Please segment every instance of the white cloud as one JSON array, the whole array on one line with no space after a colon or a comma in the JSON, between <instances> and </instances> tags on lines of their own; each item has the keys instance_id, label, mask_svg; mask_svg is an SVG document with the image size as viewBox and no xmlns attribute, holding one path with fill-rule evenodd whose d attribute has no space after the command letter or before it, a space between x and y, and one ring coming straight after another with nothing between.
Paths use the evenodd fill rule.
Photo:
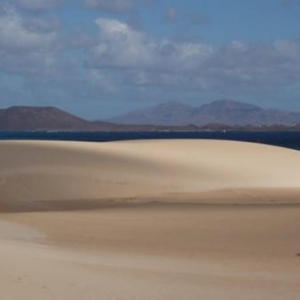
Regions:
<instances>
[{"instance_id":1,"label":"white cloud","mask_svg":"<svg viewBox=\"0 0 300 300\"><path fill-rule=\"evenodd\" d=\"M40 27L36 28L33 26L29 27L30 23L26 25L22 17L12 10L7 10L4 14L0 15L0 49L8 51L16 52L31 51L46 51L53 47L57 43L58 39L58 32L50 30L44 31Z\"/></svg>"},{"instance_id":2,"label":"white cloud","mask_svg":"<svg viewBox=\"0 0 300 300\"><path fill-rule=\"evenodd\" d=\"M234 41L219 48L198 42L176 41L168 39L155 39L138 30L133 29L127 24L118 20L112 19L99 18L96 22L99 28L99 32L96 44L88 49L88 68L96 69L112 68L116 70L123 70L126 83L139 86L153 85L168 86L172 85L177 88L206 89L230 88L235 89L243 87L264 89L292 84L297 81L300 75L300 41L278 40L272 43L256 44ZM133 74L130 70L136 70Z\"/></svg>"},{"instance_id":3,"label":"white cloud","mask_svg":"<svg viewBox=\"0 0 300 300\"><path fill-rule=\"evenodd\" d=\"M109 99L120 99L139 98L164 101L171 98L170 95L181 95L184 100L193 94L194 98L200 95L236 95L241 90L240 96L250 92L257 96L266 91L289 87L300 81L300 40L278 40L271 43L260 43L254 44L241 41L234 41L220 47L213 46L199 41L175 40L168 38L156 38L117 19L109 18L98 18L95 22L98 30L95 36L82 28L78 28L64 40L63 35L63 28L59 18L54 16L46 17L41 14L33 14L7 8L0 15L0 74L5 77L20 77L25 83L18 90L7 83L6 94L13 99L13 94L36 99L45 97L50 100L59 94L59 99L77 99L78 103L84 98L96 102L98 98Z\"/></svg>"},{"instance_id":4,"label":"white cloud","mask_svg":"<svg viewBox=\"0 0 300 300\"><path fill-rule=\"evenodd\" d=\"M100 18L95 21L100 30L98 38L98 43L90 49L90 64L95 65L106 65L109 67L129 67L129 68L142 66L146 66L150 64L149 60L151 56L149 52L147 41L142 33L131 28L126 24L117 20Z\"/></svg>"},{"instance_id":5,"label":"white cloud","mask_svg":"<svg viewBox=\"0 0 300 300\"><path fill-rule=\"evenodd\" d=\"M59 60L59 55L62 45L60 33L61 31L60 24L57 19L52 17L44 19L36 17L26 19L11 8L6 8L0 15L0 71L11 76L13 75L20 76L27 80L33 77L38 77L42 80L48 78L56 78L61 68L62 63Z\"/></svg>"},{"instance_id":6,"label":"white cloud","mask_svg":"<svg viewBox=\"0 0 300 300\"><path fill-rule=\"evenodd\" d=\"M209 68L215 76L219 76L223 74L224 78L236 82L250 83L263 86L280 85L292 84L300 75L300 41L285 41L279 40L272 43L264 44L250 44L238 42L233 42L220 49L214 59L209 63Z\"/></svg>"},{"instance_id":7,"label":"white cloud","mask_svg":"<svg viewBox=\"0 0 300 300\"><path fill-rule=\"evenodd\" d=\"M152 71L162 71L177 72L193 70L197 65L201 65L209 57L214 53L214 48L203 44L189 43L180 43L167 40L156 40L148 36L144 33L133 29L125 23L114 19L99 18L95 21L99 28L98 43L89 50L89 65L92 67L111 67L144 69Z\"/></svg>"}]
</instances>

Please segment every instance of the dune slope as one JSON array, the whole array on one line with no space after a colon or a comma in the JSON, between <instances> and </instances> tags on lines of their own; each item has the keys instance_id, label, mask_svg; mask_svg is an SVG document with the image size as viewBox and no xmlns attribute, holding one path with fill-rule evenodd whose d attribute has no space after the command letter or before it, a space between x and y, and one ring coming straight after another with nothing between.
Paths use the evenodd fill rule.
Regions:
<instances>
[{"instance_id":1,"label":"dune slope","mask_svg":"<svg viewBox=\"0 0 300 300\"><path fill-rule=\"evenodd\" d=\"M208 300L299 299L300 264L300 152L276 147L239 142L184 140L163 141L141 141L101 143L11 141L0 142L0 286L2 298L12 300L26 299L91 300L183 300Z\"/></svg>"},{"instance_id":2,"label":"dune slope","mask_svg":"<svg viewBox=\"0 0 300 300\"><path fill-rule=\"evenodd\" d=\"M237 142L191 140L187 141L173 140L175 141L141 141L101 143L53 142L40 142L16 141L0 143L0 190L1 194L0 207L10 209L27 209L51 206L51 202L60 202L62 207L77 203L84 200L93 207L94 200L114 200L143 201L143 199L157 199L170 194L169 201L174 201L178 195L195 195L189 199L195 201L201 199L200 195L211 191L247 189L275 189L298 188L300 180L300 152L276 147ZM227 191L222 191L225 196Z\"/></svg>"}]
</instances>

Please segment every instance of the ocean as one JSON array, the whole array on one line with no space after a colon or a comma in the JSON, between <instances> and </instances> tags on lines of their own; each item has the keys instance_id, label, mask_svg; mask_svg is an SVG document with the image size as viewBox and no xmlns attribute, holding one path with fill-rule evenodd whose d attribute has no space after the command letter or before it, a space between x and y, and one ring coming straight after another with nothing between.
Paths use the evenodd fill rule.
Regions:
<instances>
[{"instance_id":1,"label":"ocean","mask_svg":"<svg viewBox=\"0 0 300 300\"><path fill-rule=\"evenodd\" d=\"M45 132L35 131L30 132L0 132L0 140L52 140L75 141L101 142L110 141L130 140L147 139L213 139L226 140L243 141L260 143L285 147L293 149L300 150L300 132L166 132L168 131L162 132L69 132L49 131Z\"/></svg>"}]
</instances>

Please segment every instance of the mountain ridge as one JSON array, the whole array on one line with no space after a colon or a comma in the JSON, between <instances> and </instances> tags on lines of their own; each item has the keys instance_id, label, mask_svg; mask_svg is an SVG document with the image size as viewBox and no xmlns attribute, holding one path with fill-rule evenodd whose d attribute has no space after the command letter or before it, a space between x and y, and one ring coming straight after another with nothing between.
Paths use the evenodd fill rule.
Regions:
<instances>
[{"instance_id":1,"label":"mountain ridge","mask_svg":"<svg viewBox=\"0 0 300 300\"><path fill-rule=\"evenodd\" d=\"M293 126L300 123L300 112L291 112L272 109L266 109L253 104L227 99L223 99L204 104L198 107L194 107L177 102L170 102L164 103L145 109L133 111L116 117L110 118L106 121L122 124L138 124L173 126L185 126L191 124L198 126L203 126L212 123L219 123L232 126L244 126L248 125L263 126L276 124Z\"/></svg>"},{"instance_id":2,"label":"mountain ridge","mask_svg":"<svg viewBox=\"0 0 300 300\"><path fill-rule=\"evenodd\" d=\"M97 121L90 121L76 116L58 108L49 106L45 107L31 106L14 106L0 110L0 131L46 131L50 130L59 131L202 131L239 130L243 131L264 130L268 131L273 130L300 130L300 113L286 112L275 110L267 110L255 105L227 100L221 100L206 104L198 108L176 102L169 102L160 104L150 110L156 117L154 124L143 125L143 124L119 124L101 120ZM265 124L255 124L251 118L252 113L262 117L269 122ZM225 122L227 118L238 119L236 113L244 123L237 125ZM140 123L144 120L149 109L145 109L137 111L140 116ZM165 122L171 120L176 124L170 125L158 124L162 117ZM284 124L279 122L284 117L289 118L289 124ZM132 112L131 115L130 123L134 123L134 114L137 112ZM181 115L181 123L177 124L174 122L178 120L177 115ZM199 116L199 110L202 115L200 121L193 123ZM249 120L249 124L244 122Z\"/></svg>"}]
</instances>

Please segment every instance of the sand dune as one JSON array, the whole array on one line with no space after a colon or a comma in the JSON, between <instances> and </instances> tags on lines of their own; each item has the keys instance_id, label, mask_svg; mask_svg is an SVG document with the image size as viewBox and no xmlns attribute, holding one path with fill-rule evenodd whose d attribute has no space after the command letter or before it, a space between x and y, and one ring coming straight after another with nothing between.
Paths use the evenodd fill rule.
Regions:
<instances>
[{"instance_id":1,"label":"sand dune","mask_svg":"<svg viewBox=\"0 0 300 300\"><path fill-rule=\"evenodd\" d=\"M54 205L48 202L59 201L62 207L69 205L73 202L75 206L84 199L93 209L95 204L95 200L114 200L143 201L143 199L159 199L170 194L169 201L173 201L181 195L185 198L186 194L190 194L190 200L196 201L202 199L200 193L222 190L233 191L257 188L266 189L274 189L299 188L300 176L300 152L280 148L239 142L201 141L192 140L186 141L145 141L102 143L50 142L0 142L0 189L2 196L0 203L3 209L21 206L22 210L33 206L40 208L44 200L44 207ZM235 193L229 193L229 198Z\"/></svg>"},{"instance_id":2,"label":"sand dune","mask_svg":"<svg viewBox=\"0 0 300 300\"><path fill-rule=\"evenodd\" d=\"M285 299L298 300L300 296L300 245L299 241L300 221L300 152L283 148L239 142L184 140L167 141L142 141L99 143L12 141L0 142L0 287L3 297L10 300L25 299L126 299L130 300L233 299Z\"/></svg>"}]
</instances>

